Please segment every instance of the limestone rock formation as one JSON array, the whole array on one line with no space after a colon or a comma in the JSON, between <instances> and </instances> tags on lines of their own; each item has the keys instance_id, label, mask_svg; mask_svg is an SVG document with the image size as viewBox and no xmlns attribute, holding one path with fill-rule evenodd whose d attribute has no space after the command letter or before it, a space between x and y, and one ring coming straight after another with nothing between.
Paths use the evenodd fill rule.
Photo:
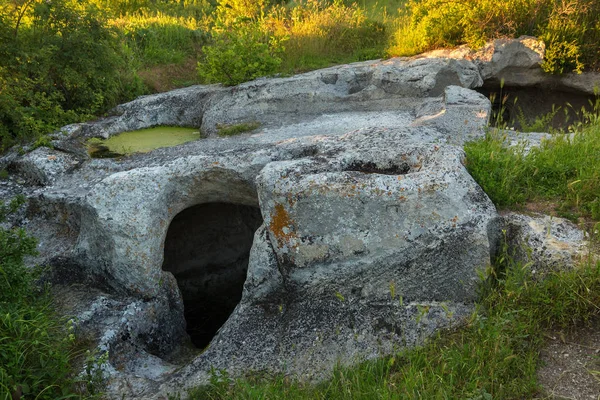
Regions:
<instances>
[{"instance_id":1,"label":"limestone rock formation","mask_svg":"<svg viewBox=\"0 0 600 400\"><path fill-rule=\"evenodd\" d=\"M533 37L523 36L517 39L500 39L492 41L479 50L470 49L467 45L453 49L445 49L428 52L416 57L422 58L471 60L478 68L482 79L490 84L498 85L502 82L505 86L551 88L558 91L575 92L591 95L597 94L600 89L600 73L595 72L575 73L568 73L560 75L546 74L540 67L544 59L545 51L545 46L543 42Z\"/></svg>"},{"instance_id":2,"label":"limestone rock formation","mask_svg":"<svg viewBox=\"0 0 600 400\"><path fill-rule=\"evenodd\" d=\"M479 275L488 266L500 243L501 221L491 201L467 173L461 148L464 142L484 135L491 109L489 99L472 89L484 84L480 66L469 60L416 58L365 62L323 69L289 78L261 79L234 87L198 86L141 98L116 108L107 119L68 126L53 135L53 150L38 149L22 157L13 152L0 158L0 167L10 170L11 180L0 185L2 199L21 192L29 198L28 212L17 221L40 239L40 254L33 262L52 265L57 289L77 299L62 305L66 313L73 315L80 334L89 335L109 357L105 370L109 394L116 398L166 398L167 394L207 382L212 368L224 369L235 375L250 370L278 372L309 380L326 378L336 363L348 364L390 353L400 347L414 345L441 328L457 325L472 310ZM84 140L161 124L200 127L207 138L120 159L89 159ZM218 125L259 121L260 129L237 137L217 138ZM523 65L520 56L499 61L492 56L488 66L492 72Z\"/></svg>"}]
</instances>

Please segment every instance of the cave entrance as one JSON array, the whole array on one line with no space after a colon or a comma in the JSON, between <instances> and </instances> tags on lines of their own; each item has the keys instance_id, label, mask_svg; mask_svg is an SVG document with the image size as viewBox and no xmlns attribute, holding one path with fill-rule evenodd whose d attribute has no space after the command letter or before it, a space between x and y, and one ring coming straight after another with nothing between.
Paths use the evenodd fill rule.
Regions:
<instances>
[{"instance_id":1,"label":"cave entrance","mask_svg":"<svg viewBox=\"0 0 600 400\"><path fill-rule=\"evenodd\" d=\"M550 128L563 129L580 120L582 109L590 111L595 100L595 96L580 92L556 90L550 88L501 86L493 82L485 82L483 87L476 90L492 100L492 114L491 121L493 125L512 127L518 130L545 132Z\"/></svg>"},{"instance_id":2,"label":"cave entrance","mask_svg":"<svg viewBox=\"0 0 600 400\"><path fill-rule=\"evenodd\" d=\"M225 203L207 203L191 207L178 214L171 223L165 241L163 270L171 272L177 280L183 299L187 331L194 345L199 348L205 348L219 329L225 322L241 299L243 286L246 278L249 256L254 234L262 223L260 209L256 207Z\"/></svg>"}]
</instances>

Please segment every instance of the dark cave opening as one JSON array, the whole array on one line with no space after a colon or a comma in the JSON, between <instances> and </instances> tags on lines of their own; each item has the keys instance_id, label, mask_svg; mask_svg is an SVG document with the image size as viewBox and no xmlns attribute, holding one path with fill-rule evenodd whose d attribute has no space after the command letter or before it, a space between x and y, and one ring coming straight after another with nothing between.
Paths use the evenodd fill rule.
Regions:
<instances>
[{"instance_id":1,"label":"dark cave opening","mask_svg":"<svg viewBox=\"0 0 600 400\"><path fill-rule=\"evenodd\" d=\"M165 241L163 270L171 272L177 280L183 299L187 331L194 345L199 348L205 348L233 311L241 299L243 286L246 278L249 256L254 234L262 223L262 216L258 207L226 203L205 203L188 208L179 213L170 224Z\"/></svg>"},{"instance_id":2,"label":"dark cave opening","mask_svg":"<svg viewBox=\"0 0 600 400\"><path fill-rule=\"evenodd\" d=\"M580 92L559 90L550 88L530 87L503 86L494 82L485 82L483 87L476 90L492 100L492 110L491 123L495 126L513 127L518 130L547 131L548 127L563 129L581 119L582 108L590 111L595 100L594 96Z\"/></svg>"}]
</instances>

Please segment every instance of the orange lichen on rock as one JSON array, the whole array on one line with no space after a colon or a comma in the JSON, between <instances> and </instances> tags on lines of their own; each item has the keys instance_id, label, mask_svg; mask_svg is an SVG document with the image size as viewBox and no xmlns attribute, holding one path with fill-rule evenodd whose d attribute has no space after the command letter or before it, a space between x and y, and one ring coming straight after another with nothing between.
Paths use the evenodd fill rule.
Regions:
<instances>
[{"instance_id":1,"label":"orange lichen on rock","mask_svg":"<svg viewBox=\"0 0 600 400\"><path fill-rule=\"evenodd\" d=\"M290 219L289 214L282 204L275 204L275 210L271 217L271 221L269 225L270 230L274 234L278 241L281 246L286 241L288 241L294 237L293 223Z\"/></svg>"}]
</instances>

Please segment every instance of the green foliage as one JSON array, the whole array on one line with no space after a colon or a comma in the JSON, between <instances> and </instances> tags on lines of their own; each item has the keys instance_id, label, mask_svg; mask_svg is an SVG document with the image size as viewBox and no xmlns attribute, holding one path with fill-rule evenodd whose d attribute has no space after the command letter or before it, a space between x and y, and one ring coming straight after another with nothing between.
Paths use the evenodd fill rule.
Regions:
<instances>
[{"instance_id":1,"label":"green foliage","mask_svg":"<svg viewBox=\"0 0 600 400\"><path fill-rule=\"evenodd\" d=\"M92 5L74 0L51 0L45 1L29 0L3 3L0 16L0 58L5 60L0 70L0 149L4 149L16 141L30 140L47 133L62 125L88 118L130 96L139 92L139 83L125 73L114 31L108 28L101 12Z\"/></svg>"},{"instance_id":2,"label":"green foliage","mask_svg":"<svg viewBox=\"0 0 600 400\"><path fill-rule=\"evenodd\" d=\"M199 27L196 20L192 18L172 17L164 15L141 15L113 21L112 25L118 30L124 46L131 54L132 62L138 68L148 68L156 65L180 63L190 57L196 57L202 45L206 44L208 36L204 30Z\"/></svg>"},{"instance_id":3,"label":"green foliage","mask_svg":"<svg viewBox=\"0 0 600 400\"><path fill-rule=\"evenodd\" d=\"M246 123L243 123L231 125L226 125L218 124L216 125L218 135L224 137L228 136L232 136L251 131L256 129L260 126L260 122L250 122Z\"/></svg>"},{"instance_id":4,"label":"green foliage","mask_svg":"<svg viewBox=\"0 0 600 400\"><path fill-rule=\"evenodd\" d=\"M10 303L18 300L31 291L31 279L27 270L23 263L24 256L35 254L36 240L30 237L21 229L0 229L0 303ZM20 197L15 199L8 205L0 201L0 222L3 222L6 215L13 213L24 203L24 199Z\"/></svg>"},{"instance_id":5,"label":"green foliage","mask_svg":"<svg viewBox=\"0 0 600 400\"><path fill-rule=\"evenodd\" d=\"M280 56L284 49L282 40L269 35L262 30L260 25L256 22L249 21L213 30L211 45L203 47L204 59L198 63L198 71L201 77L207 82L219 82L229 85L234 85L260 77L276 73L282 61Z\"/></svg>"},{"instance_id":6,"label":"green foliage","mask_svg":"<svg viewBox=\"0 0 600 400\"><path fill-rule=\"evenodd\" d=\"M205 81L235 84L261 76L277 73L288 73L328 66L334 63L349 62L382 57L386 39L386 28L383 23L369 20L364 13L356 4L348 6L341 1L314 0L295 3L287 6L275 5L268 8L266 2L254 2L238 0L224 0L219 3L215 15L215 24L211 31L213 41L203 48L204 57L199 64L199 73Z\"/></svg>"},{"instance_id":7,"label":"green foliage","mask_svg":"<svg viewBox=\"0 0 600 400\"><path fill-rule=\"evenodd\" d=\"M546 57L543 67L547 72L560 73L575 71L580 72L586 67L597 68L600 57L597 44L600 39L600 25L596 17L600 12L600 3L595 0L571 0L565 1L543 0L508 0L499 2L490 0L409 0L401 17L389 50L391 54L409 55L436 48L467 44L475 48L492 39L525 35L538 36L546 42Z\"/></svg>"},{"instance_id":8,"label":"green foliage","mask_svg":"<svg viewBox=\"0 0 600 400\"><path fill-rule=\"evenodd\" d=\"M537 116L533 119L527 118L524 114L523 110L518 106L517 101L515 101L516 119L519 127L519 131L524 132L550 132L554 130L552 124L554 119L561 109L561 107L557 107L553 105L552 110L548 113Z\"/></svg>"},{"instance_id":9,"label":"green foliage","mask_svg":"<svg viewBox=\"0 0 600 400\"><path fill-rule=\"evenodd\" d=\"M273 26L278 35L288 37L282 67L283 71L290 72L315 68L325 67L335 63L341 63L382 57L387 37L386 26L381 22L367 18L365 11L353 4L348 6L341 1L309 1L296 4L293 9L274 8L269 15L269 24Z\"/></svg>"},{"instance_id":10,"label":"green foliage","mask_svg":"<svg viewBox=\"0 0 600 400\"><path fill-rule=\"evenodd\" d=\"M14 228L10 229L0 228L0 399L29 398L52 400L70 398L82 398L73 390L81 382L75 378L70 364L73 358L74 336L54 314L50 298L46 292L38 290L34 284L35 274L23 264L24 256L35 254L36 240L25 233L22 229ZM0 201L0 223L4 221L6 216L17 211L24 202L24 198L20 197L6 205Z\"/></svg>"},{"instance_id":11,"label":"green foliage","mask_svg":"<svg viewBox=\"0 0 600 400\"><path fill-rule=\"evenodd\" d=\"M149 12L175 17L183 17L200 19L212 11L214 0L179 0L175 1L171 0L91 0L90 2L97 5L100 8L107 11L114 17L119 17L144 16Z\"/></svg>"},{"instance_id":12,"label":"green foliage","mask_svg":"<svg viewBox=\"0 0 600 400\"><path fill-rule=\"evenodd\" d=\"M564 134L556 134L549 140L544 141L541 146L532 148L529 153L525 153L525 143L515 147L510 147L506 145L507 136L495 130L490 131L485 139L470 143L465 146L467 157L467 168L497 206L507 207L533 200L545 199L557 201L561 209L569 209L581 214L589 216L596 220L600 219L600 151L600 125L597 121L598 103L595 112L584 114L584 119L596 122L578 129L572 136Z\"/></svg>"},{"instance_id":13,"label":"green foliage","mask_svg":"<svg viewBox=\"0 0 600 400\"><path fill-rule=\"evenodd\" d=\"M298 383L282 376L251 376L233 381L226 373L214 371L209 385L193 389L189 393L189 399L329 399L500 399L533 398L538 392L536 377L539 350L543 344L544 330L557 327L570 327L600 316L600 264L586 264L566 272L553 273L544 280L535 279L527 267L515 262L509 257L506 245L493 271L494 280L487 284L485 295L463 329L438 335L422 347L406 350L392 356L370 361L351 368L337 368L331 379L316 386Z\"/></svg>"},{"instance_id":14,"label":"green foliage","mask_svg":"<svg viewBox=\"0 0 600 400\"><path fill-rule=\"evenodd\" d=\"M571 0L562 2L556 2L550 14L547 24L541 31L541 37L546 44L546 56L542 66L545 71L553 73L581 72L586 65L597 65L600 55L598 51L598 42L600 38L600 25L597 17L600 12L600 4L595 0Z\"/></svg>"},{"instance_id":15,"label":"green foliage","mask_svg":"<svg viewBox=\"0 0 600 400\"><path fill-rule=\"evenodd\" d=\"M267 75L292 73L343 63L382 57L386 53L392 55L408 55L441 46L452 46L464 43L476 47L491 39L526 34L538 36L546 42L546 60L542 66L547 72L560 73L600 67L600 55L597 44L600 40L600 3L594 0L507 0L502 2L471 0L360 0L356 2L345 0L252 1L248 0L126 0L3 0L0 4L0 150L19 142L32 141L62 125L94 117L117 103L129 100L145 92L141 77L151 86L162 90L194 80L193 64L198 60L198 74L204 82L222 82L230 85Z\"/></svg>"}]
</instances>

